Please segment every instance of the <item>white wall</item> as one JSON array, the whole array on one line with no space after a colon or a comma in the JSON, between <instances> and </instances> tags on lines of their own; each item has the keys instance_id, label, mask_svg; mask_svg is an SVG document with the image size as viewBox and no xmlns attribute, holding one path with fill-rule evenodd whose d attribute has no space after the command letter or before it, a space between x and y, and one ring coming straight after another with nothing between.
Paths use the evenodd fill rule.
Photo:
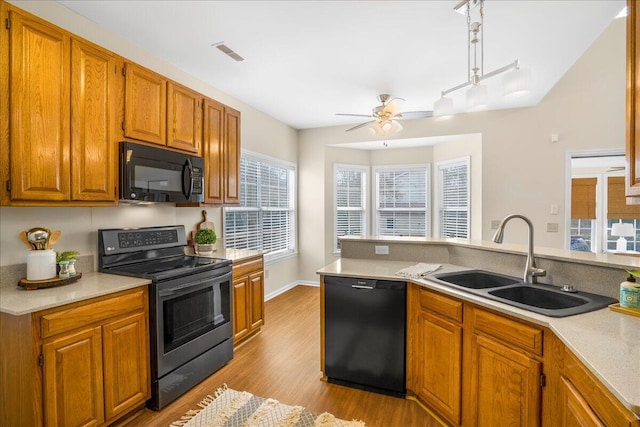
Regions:
<instances>
[{"instance_id":1,"label":"white wall","mask_svg":"<svg viewBox=\"0 0 640 427\"><path fill-rule=\"evenodd\" d=\"M480 213L477 200L472 201L474 236L477 228L481 227L481 239L490 241L493 231L490 227L491 221L500 219L511 213L524 214L532 220L536 229L536 246L562 248L564 244L565 152L595 149L624 149L625 137L625 19L618 19L611 24L538 105L528 108L460 114L447 121L428 119L403 122L404 130L395 138L412 138L464 134L482 134L482 195ZM328 244L332 230L322 226L329 222L326 217L333 215L331 205L325 204L323 211L318 208L319 193L333 190L322 175L326 173L325 146L366 141L371 138L367 130L346 132L350 125L299 131L299 141L300 187L312 190L301 196L300 225L301 241L306 241L305 250L301 253L300 274L303 279L314 278L316 270L330 260ZM526 228L522 221L509 224L505 237L507 243L526 243ZM558 233L546 232L546 223L558 223ZM550 208L553 203L561 207L558 215L551 215ZM559 143L550 142L550 134L559 134ZM393 139L388 139L388 144L393 145Z\"/></svg>"},{"instance_id":2,"label":"white wall","mask_svg":"<svg viewBox=\"0 0 640 427\"><path fill-rule=\"evenodd\" d=\"M174 66L154 56L59 4L51 1L9 1L14 5L150 69L241 111L241 140L242 148L295 163L297 159L297 131L215 88L191 76ZM64 233L56 249L78 249L83 255L97 253L97 228L184 224L188 231L201 221L201 208L177 208L172 205L142 206L123 206L111 208L26 208L0 207L0 266L26 262L25 246L18 239L18 232L36 226L45 226L52 229L59 229ZM266 266L265 293L269 293L298 279L297 257L281 263ZM206 208L210 220L214 222L218 236L222 236L222 208ZM222 238L216 245L222 248Z\"/></svg>"}]
</instances>

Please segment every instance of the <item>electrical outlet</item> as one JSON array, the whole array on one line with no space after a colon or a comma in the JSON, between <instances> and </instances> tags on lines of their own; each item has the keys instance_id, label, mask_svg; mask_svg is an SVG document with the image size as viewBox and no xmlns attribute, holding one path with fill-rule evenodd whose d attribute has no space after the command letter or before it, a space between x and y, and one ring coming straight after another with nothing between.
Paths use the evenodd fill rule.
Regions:
<instances>
[{"instance_id":1,"label":"electrical outlet","mask_svg":"<svg viewBox=\"0 0 640 427\"><path fill-rule=\"evenodd\" d=\"M558 215L559 213L559 206L556 204L552 204L551 207L550 211L551 215Z\"/></svg>"},{"instance_id":2,"label":"electrical outlet","mask_svg":"<svg viewBox=\"0 0 640 427\"><path fill-rule=\"evenodd\" d=\"M491 223L491 229L495 230L498 229L499 225L501 221L499 220L492 220Z\"/></svg>"},{"instance_id":3,"label":"electrical outlet","mask_svg":"<svg viewBox=\"0 0 640 427\"><path fill-rule=\"evenodd\" d=\"M376 245L375 248L375 254L378 255L389 255L389 246L382 246Z\"/></svg>"},{"instance_id":4,"label":"electrical outlet","mask_svg":"<svg viewBox=\"0 0 640 427\"><path fill-rule=\"evenodd\" d=\"M558 232L559 223L547 223L547 232Z\"/></svg>"}]
</instances>

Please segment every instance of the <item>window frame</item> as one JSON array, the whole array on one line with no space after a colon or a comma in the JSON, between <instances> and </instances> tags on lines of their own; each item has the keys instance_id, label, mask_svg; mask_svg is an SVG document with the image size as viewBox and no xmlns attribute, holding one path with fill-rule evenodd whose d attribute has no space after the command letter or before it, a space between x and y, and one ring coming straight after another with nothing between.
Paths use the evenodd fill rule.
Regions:
<instances>
[{"instance_id":1,"label":"window frame","mask_svg":"<svg viewBox=\"0 0 640 427\"><path fill-rule=\"evenodd\" d=\"M431 164L427 163L423 164L413 164L385 165L373 166L371 175L372 185L372 207L371 211L372 221L372 232L379 236L378 212L382 209L379 208L380 201L379 188L379 181L378 176L379 172L396 172L419 171L424 173L425 179L425 208L403 208L393 209L385 208L382 210L389 211L408 212L415 211L419 212L424 210L425 214L425 235L422 237L431 237L432 206L431 195L432 189Z\"/></svg>"},{"instance_id":2,"label":"window frame","mask_svg":"<svg viewBox=\"0 0 640 427\"><path fill-rule=\"evenodd\" d=\"M361 195L362 205L360 209L362 212L362 236L367 235L369 231L368 226L369 226L368 191L369 186L370 166L353 164L334 163L333 172L333 222L333 251L334 255L338 255L342 252L338 244L339 240L338 231L338 211L341 210L338 206L338 186L337 175L340 170L360 172L363 174L361 180L362 184ZM342 210L357 210L353 206Z\"/></svg>"},{"instance_id":3,"label":"window frame","mask_svg":"<svg viewBox=\"0 0 640 427\"><path fill-rule=\"evenodd\" d=\"M466 202L467 222L466 228L467 232L466 240L471 239L471 156L465 156L457 158L440 161L434 163L434 172L435 176L434 183L434 190L435 194L434 201L434 210L436 217L434 235L443 238L442 233L442 225L444 208L444 204L443 200L444 196L442 178L442 170L448 167L453 167L462 164L467 165L467 198Z\"/></svg>"},{"instance_id":4,"label":"window frame","mask_svg":"<svg viewBox=\"0 0 640 427\"><path fill-rule=\"evenodd\" d=\"M240 162L242 166L242 160L257 162L259 167L260 164L265 164L271 167L286 169L289 173L288 184L288 190L289 206L286 210L290 212L288 248L269 252L264 252L264 260L265 264L269 264L295 256L298 252L297 237L297 216L298 212L297 205L297 164L292 162L247 150L242 149ZM226 248L233 248L227 244L228 233L227 232L227 212L258 212L259 234L263 234L264 222L263 213L269 211L280 210L284 211L286 209L269 207L247 207L241 206L242 200L242 194L239 205L223 207L223 222L222 227L224 231L224 244ZM260 190L261 186L258 180L257 184L257 189L258 205L260 205ZM254 250L263 250L261 249L251 249Z\"/></svg>"}]
</instances>

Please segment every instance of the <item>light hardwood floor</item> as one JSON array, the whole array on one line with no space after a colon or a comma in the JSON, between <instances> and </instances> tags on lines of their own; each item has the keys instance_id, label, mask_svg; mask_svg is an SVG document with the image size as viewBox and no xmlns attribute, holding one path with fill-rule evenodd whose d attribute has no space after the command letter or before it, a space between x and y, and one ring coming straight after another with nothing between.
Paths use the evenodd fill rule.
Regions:
<instances>
[{"instance_id":1,"label":"light hardwood floor","mask_svg":"<svg viewBox=\"0 0 640 427\"><path fill-rule=\"evenodd\" d=\"M233 361L205 380L176 401L159 412L146 409L126 423L126 427L145 426L167 426L191 409L196 409L199 401L225 383L231 388L241 391L245 390L258 396L274 398L285 404L304 406L307 410L318 413L329 412L342 419L360 419L370 427L428 427L441 425L413 401L406 400L331 384L321 381L320 361L319 288L304 286L298 286L265 303L265 324L261 333L236 349Z\"/></svg>"}]
</instances>

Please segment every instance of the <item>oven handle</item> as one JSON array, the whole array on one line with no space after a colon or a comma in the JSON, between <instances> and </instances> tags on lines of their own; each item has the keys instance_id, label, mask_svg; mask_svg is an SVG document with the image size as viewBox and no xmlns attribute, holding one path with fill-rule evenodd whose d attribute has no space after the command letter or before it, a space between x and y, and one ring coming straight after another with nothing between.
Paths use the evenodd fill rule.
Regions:
<instances>
[{"instance_id":1,"label":"oven handle","mask_svg":"<svg viewBox=\"0 0 640 427\"><path fill-rule=\"evenodd\" d=\"M232 273L230 272L223 275L212 278L207 278L203 279L193 282L186 283L166 289L162 290L158 292L158 296L161 297L173 296L186 293L191 292L193 288L203 284L208 284L213 281L218 282L223 282L231 279Z\"/></svg>"}]
</instances>

